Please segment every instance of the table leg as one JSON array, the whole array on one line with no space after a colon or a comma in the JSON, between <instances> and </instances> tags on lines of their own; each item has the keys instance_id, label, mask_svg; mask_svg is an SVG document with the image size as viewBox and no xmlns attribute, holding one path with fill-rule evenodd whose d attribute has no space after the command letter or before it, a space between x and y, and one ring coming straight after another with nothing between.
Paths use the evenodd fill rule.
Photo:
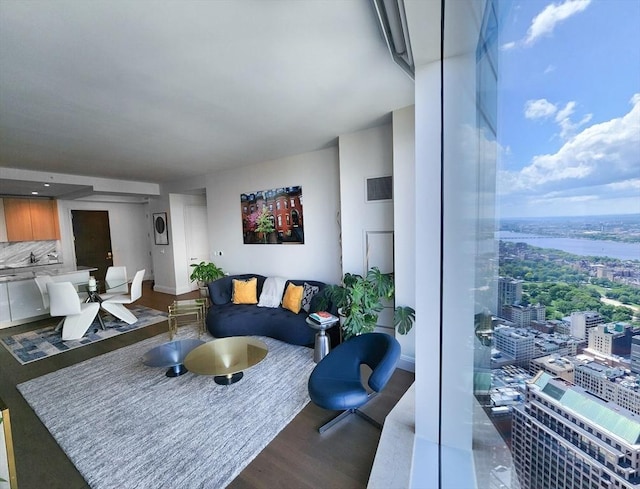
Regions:
<instances>
[{"instance_id":1,"label":"table leg","mask_svg":"<svg viewBox=\"0 0 640 489\"><path fill-rule=\"evenodd\" d=\"M314 362L317 363L321 361L329 352L330 348L329 337L326 335L325 330L320 330L316 335L315 339L314 358Z\"/></svg>"},{"instance_id":2,"label":"table leg","mask_svg":"<svg viewBox=\"0 0 640 489\"><path fill-rule=\"evenodd\" d=\"M188 372L188 370L183 364L179 364L171 367L166 371L165 375L168 377L175 377L183 375L183 374Z\"/></svg>"},{"instance_id":3,"label":"table leg","mask_svg":"<svg viewBox=\"0 0 640 489\"><path fill-rule=\"evenodd\" d=\"M100 310L98 310L97 317L100 324L102 330L104 330L106 329L102 318L100 314Z\"/></svg>"}]
</instances>

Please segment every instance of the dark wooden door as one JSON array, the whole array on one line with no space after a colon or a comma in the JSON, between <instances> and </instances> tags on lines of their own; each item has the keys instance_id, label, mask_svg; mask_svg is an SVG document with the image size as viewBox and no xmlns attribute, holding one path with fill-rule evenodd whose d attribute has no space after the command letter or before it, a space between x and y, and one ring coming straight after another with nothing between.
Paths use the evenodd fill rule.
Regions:
<instances>
[{"instance_id":1,"label":"dark wooden door","mask_svg":"<svg viewBox=\"0 0 640 489\"><path fill-rule=\"evenodd\" d=\"M76 257L76 266L82 266L95 267L99 270L91 273L99 280L104 280L107 268L113 264L108 211L96 211L72 210L72 216L74 240Z\"/></svg>"}]
</instances>

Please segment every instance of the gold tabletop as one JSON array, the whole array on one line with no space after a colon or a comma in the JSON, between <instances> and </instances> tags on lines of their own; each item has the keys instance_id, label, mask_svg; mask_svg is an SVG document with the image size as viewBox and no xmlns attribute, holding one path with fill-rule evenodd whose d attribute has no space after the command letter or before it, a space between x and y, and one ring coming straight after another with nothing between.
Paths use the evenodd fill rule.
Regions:
<instances>
[{"instance_id":1,"label":"gold tabletop","mask_svg":"<svg viewBox=\"0 0 640 489\"><path fill-rule=\"evenodd\" d=\"M267 345L261 341L251 337L239 336L212 340L192 350L183 361L188 370L196 374L220 376L232 376L255 365L264 359L269 351Z\"/></svg>"}]
</instances>

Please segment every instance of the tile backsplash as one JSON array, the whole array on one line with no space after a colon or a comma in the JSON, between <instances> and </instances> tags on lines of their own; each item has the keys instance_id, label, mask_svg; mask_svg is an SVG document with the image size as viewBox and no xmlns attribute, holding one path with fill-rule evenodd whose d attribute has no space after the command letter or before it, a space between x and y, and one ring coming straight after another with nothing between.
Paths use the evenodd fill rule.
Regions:
<instances>
[{"instance_id":1,"label":"tile backsplash","mask_svg":"<svg viewBox=\"0 0 640 489\"><path fill-rule=\"evenodd\" d=\"M63 262L59 247L59 242L54 239L49 241L31 241L4 243L0 243L0 268L8 268L31 267L35 265L44 265L61 263ZM32 252L36 262L34 263L30 262Z\"/></svg>"}]
</instances>

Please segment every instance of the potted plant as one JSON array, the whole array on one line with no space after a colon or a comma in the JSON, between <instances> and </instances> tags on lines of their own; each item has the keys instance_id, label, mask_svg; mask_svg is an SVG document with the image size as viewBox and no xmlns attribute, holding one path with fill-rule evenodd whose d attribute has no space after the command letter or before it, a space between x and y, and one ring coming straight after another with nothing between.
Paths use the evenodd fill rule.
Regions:
<instances>
[{"instance_id":1,"label":"potted plant","mask_svg":"<svg viewBox=\"0 0 640 489\"><path fill-rule=\"evenodd\" d=\"M198 264L193 264L189 265L193 268L190 278L191 281L197 281L202 297L208 296L208 291L207 284L224 276L224 271L213 263L211 262L205 262L203 261Z\"/></svg>"},{"instance_id":2,"label":"potted plant","mask_svg":"<svg viewBox=\"0 0 640 489\"><path fill-rule=\"evenodd\" d=\"M383 301L392 299L394 295L393 273L383 273L376 267L372 267L364 277L360 275L347 273L345 274L341 285L328 285L325 297L335 305L342 320L341 325L345 339L364 333L373 332L377 323L379 314L383 309ZM415 311L409 306L398 306L394 312L394 326L397 326L399 334L405 334L411 329L415 316Z\"/></svg>"}]
</instances>

